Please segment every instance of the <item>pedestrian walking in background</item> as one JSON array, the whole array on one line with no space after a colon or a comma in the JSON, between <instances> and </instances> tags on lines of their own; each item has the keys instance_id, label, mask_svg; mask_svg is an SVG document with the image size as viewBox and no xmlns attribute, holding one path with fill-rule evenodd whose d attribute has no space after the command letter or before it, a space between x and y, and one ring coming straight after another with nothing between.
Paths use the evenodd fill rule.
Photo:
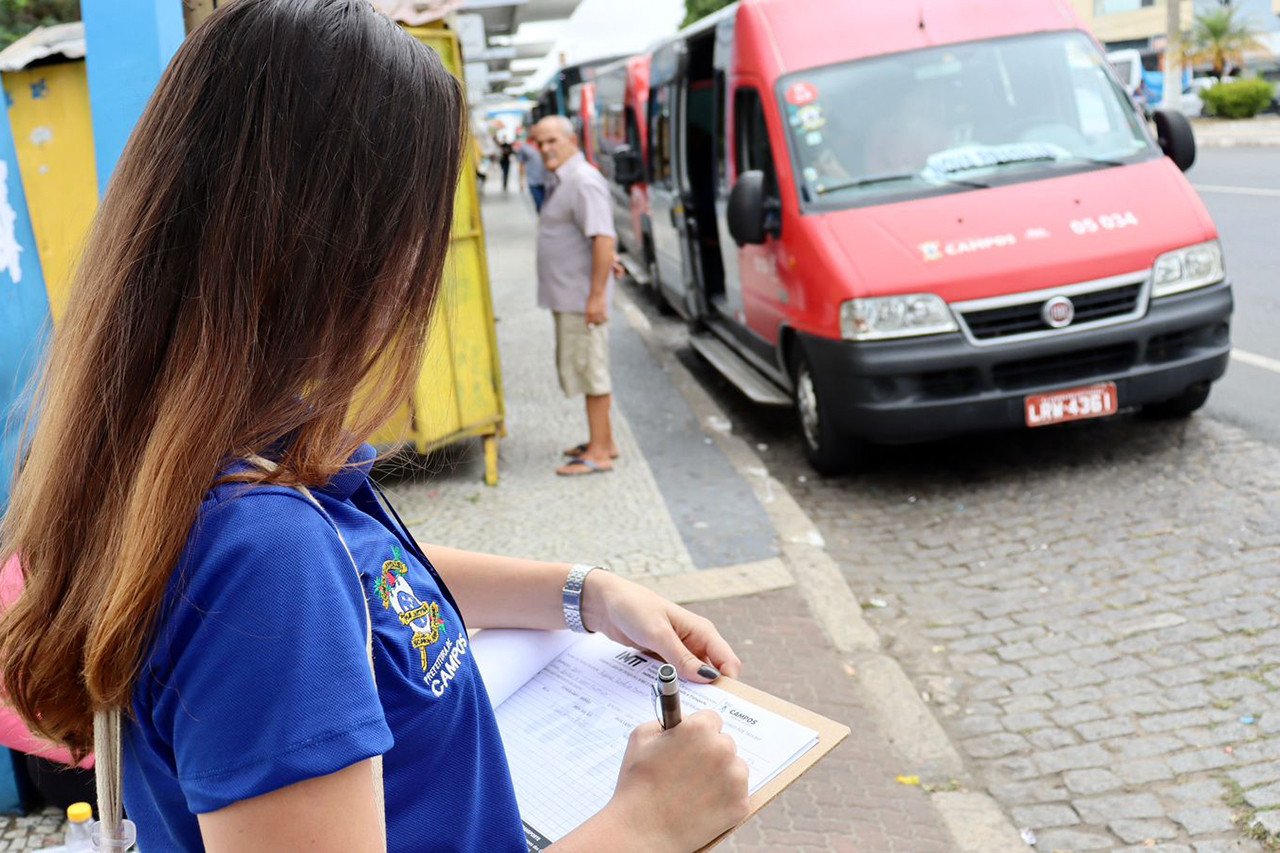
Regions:
<instances>
[{"instance_id":1,"label":"pedestrian walking in background","mask_svg":"<svg viewBox=\"0 0 1280 853\"><path fill-rule=\"evenodd\" d=\"M222 5L181 44L139 120L99 209L33 408L40 414L0 532L0 565L18 554L26 586L0 620L0 676L6 701L35 733L82 755L96 751L101 814L118 816L120 790L141 851L229 853L524 853L528 848L495 716L467 639L469 627L585 628L663 656L693 682L740 673L740 662L710 622L615 574L417 544L367 476L376 451L365 441L402 408L420 373L449 246L455 188L467 160L464 93L436 54L363 0L239 0ZM747 815L747 770L711 712L699 712L671 731L641 725L628 744L612 800L555 846L558 851L694 851ZM580 607L561 598L571 574L582 583Z\"/></svg>"},{"instance_id":2,"label":"pedestrian walking in background","mask_svg":"<svg viewBox=\"0 0 1280 853\"><path fill-rule=\"evenodd\" d=\"M489 166L489 158L485 156L481 145L478 140L473 145L474 162L479 192L483 194L487 173Z\"/></svg>"},{"instance_id":3,"label":"pedestrian walking in background","mask_svg":"<svg viewBox=\"0 0 1280 853\"><path fill-rule=\"evenodd\" d=\"M508 188L508 182L512 159L514 151L513 145L510 140L504 139L499 143L498 158L501 171L503 192L507 192Z\"/></svg>"},{"instance_id":4,"label":"pedestrian walking in background","mask_svg":"<svg viewBox=\"0 0 1280 853\"><path fill-rule=\"evenodd\" d=\"M533 128L546 168L553 174L539 220L537 263L539 306L552 310L556 337L556 357L560 386L567 397L585 395L589 440L564 451L572 459L556 471L564 477L609 472L618 453L611 428L611 386L607 326L612 284L616 241L609 190L605 178L584 159L570 120L562 116L547 116Z\"/></svg>"},{"instance_id":5,"label":"pedestrian walking in background","mask_svg":"<svg viewBox=\"0 0 1280 853\"><path fill-rule=\"evenodd\" d=\"M548 172L542 158L542 154L532 129L528 136L522 143L517 151L517 156L519 161L521 181L528 189L535 206L535 210L540 213L544 199Z\"/></svg>"}]
</instances>

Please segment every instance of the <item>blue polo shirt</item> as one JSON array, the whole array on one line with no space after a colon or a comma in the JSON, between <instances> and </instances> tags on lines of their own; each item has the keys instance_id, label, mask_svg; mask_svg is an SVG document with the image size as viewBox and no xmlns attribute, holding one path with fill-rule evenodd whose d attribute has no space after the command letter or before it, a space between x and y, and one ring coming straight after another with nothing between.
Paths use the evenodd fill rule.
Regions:
<instances>
[{"instance_id":1,"label":"blue polo shirt","mask_svg":"<svg viewBox=\"0 0 1280 853\"><path fill-rule=\"evenodd\" d=\"M343 535L360 570L357 576L331 522L297 491L275 486L221 485L207 495L174 575L133 698L134 720L124 726L124 802L139 831L139 849L151 853L204 850L196 816L383 754L388 851L526 851L526 842L496 721L458 614L430 564L381 507L366 476L374 451L366 445L352 461L361 462L313 493ZM372 616L376 688L366 653L366 599Z\"/></svg>"}]
</instances>

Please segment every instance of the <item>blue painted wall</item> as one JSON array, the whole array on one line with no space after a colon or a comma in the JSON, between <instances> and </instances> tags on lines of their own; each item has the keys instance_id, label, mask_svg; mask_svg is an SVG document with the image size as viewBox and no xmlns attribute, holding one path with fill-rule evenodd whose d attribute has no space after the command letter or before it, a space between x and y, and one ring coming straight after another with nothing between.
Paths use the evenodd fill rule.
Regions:
<instances>
[{"instance_id":1,"label":"blue painted wall","mask_svg":"<svg viewBox=\"0 0 1280 853\"><path fill-rule=\"evenodd\" d=\"M25 418L32 376L39 363L50 326L49 305L36 242L31 224L7 111L0 115L0 215L0 515L7 506L12 475L23 423Z\"/></svg>"},{"instance_id":2,"label":"blue painted wall","mask_svg":"<svg viewBox=\"0 0 1280 853\"><path fill-rule=\"evenodd\" d=\"M81 11L85 27L87 72L93 122L97 171L100 195L104 194L115 165L165 68L185 36L182 0L81 0Z\"/></svg>"}]
</instances>

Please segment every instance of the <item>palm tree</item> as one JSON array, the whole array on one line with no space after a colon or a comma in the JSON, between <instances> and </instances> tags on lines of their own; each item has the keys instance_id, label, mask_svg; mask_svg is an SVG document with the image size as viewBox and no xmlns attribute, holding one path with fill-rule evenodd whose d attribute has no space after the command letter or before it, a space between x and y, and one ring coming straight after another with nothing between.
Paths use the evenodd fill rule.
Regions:
<instances>
[{"instance_id":1,"label":"palm tree","mask_svg":"<svg viewBox=\"0 0 1280 853\"><path fill-rule=\"evenodd\" d=\"M1261 32L1248 22L1237 17L1238 6L1225 6L1216 10L1196 15L1187 56L1193 63L1208 62L1212 64L1215 76L1222 78L1228 64L1243 64L1244 54L1249 51L1268 50L1266 44L1259 39Z\"/></svg>"}]
</instances>

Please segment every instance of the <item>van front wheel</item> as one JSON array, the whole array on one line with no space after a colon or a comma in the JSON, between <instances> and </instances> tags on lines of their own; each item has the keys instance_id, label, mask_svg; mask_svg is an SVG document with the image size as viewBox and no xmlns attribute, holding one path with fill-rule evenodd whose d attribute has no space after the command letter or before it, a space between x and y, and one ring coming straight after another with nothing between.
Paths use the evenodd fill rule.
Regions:
<instances>
[{"instance_id":1,"label":"van front wheel","mask_svg":"<svg viewBox=\"0 0 1280 853\"><path fill-rule=\"evenodd\" d=\"M852 467L861 454L858 440L841 435L828 415L828 407L819 392L807 359L798 350L793 359L794 400L801 429L807 459L814 469L823 475L835 475L847 472Z\"/></svg>"}]
</instances>

